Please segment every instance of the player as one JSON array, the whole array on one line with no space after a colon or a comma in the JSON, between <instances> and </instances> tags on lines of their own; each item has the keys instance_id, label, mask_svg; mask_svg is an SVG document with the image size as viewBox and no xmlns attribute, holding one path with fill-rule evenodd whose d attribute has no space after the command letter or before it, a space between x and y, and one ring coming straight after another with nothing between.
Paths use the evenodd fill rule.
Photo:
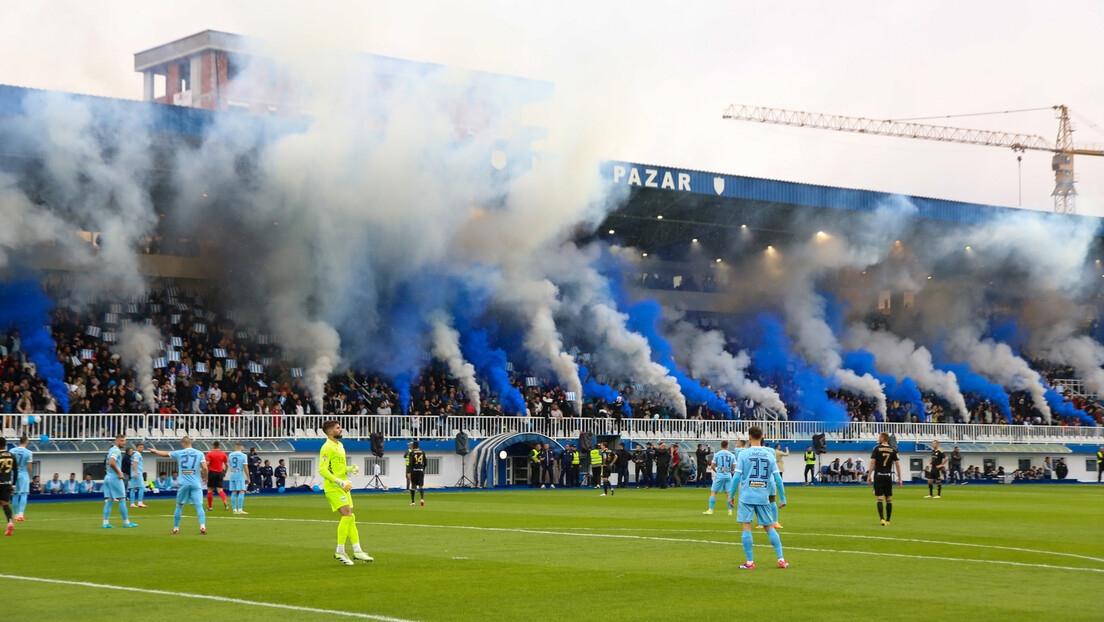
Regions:
<instances>
[{"instance_id":1,"label":"player","mask_svg":"<svg viewBox=\"0 0 1104 622\"><path fill-rule=\"evenodd\" d=\"M892 469L896 468L899 488L903 485L900 463L896 449L889 446L889 434L884 432L879 435L879 443L874 449L871 456L871 467L867 476L867 484L873 483L877 504L878 512L882 526L889 526L892 512L892 488L893 482ZM883 515L883 498L885 502L885 512Z\"/></svg>"},{"instance_id":2,"label":"player","mask_svg":"<svg viewBox=\"0 0 1104 622\"><path fill-rule=\"evenodd\" d=\"M8 536L13 535L14 527L13 512L11 503L16 461L14 456L7 448L7 440L0 436L0 504L7 519L7 527L3 535Z\"/></svg>"},{"instance_id":3,"label":"player","mask_svg":"<svg viewBox=\"0 0 1104 622\"><path fill-rule=\"evenodd\" d=\"M420 503L424 507L424 483L425 469L427 461L425 454L419 447L419 443L415 441L410 444L408 474L410 485L411 506L415 505L414 498L416 488L420 493Z\"/></svg>"},{"instance_id":4,"label":"player","mask_svg":"<svg viewBox=\"0 0 1104 622\"><path fill-rule=\"evenodd\" d=\"M11 449L10 453L14 456L15 461L16 477L14 492L15 496L15 503L14 510L16 523L25 521L24 514L30 487L31 477L31 467L33 460L33 454L27 447L29 441L28 436L24 435L19 438L19 446Z\"/></svg>"},{"instance_id":5,"label":"player","mask_svg":"<svg viewBox=\"0 0 1104 622\"><path fill-rule=\"evenodd\" d=\"M603 493L599 496L612 496L614 491L609 481L609 476L617 460L616 454L610 451L606 443L602 443L600 453L600 474L602 481Z\"/></svg>"},{"instance_id":6,"label":"player","mask_svg":"<svg viewBox=\"0 0 1104 622\"><path fill-rule=\"evenodd\" d=\"M125 435L118 434L115 439L115 443L109 450L106 460L106 472L103 484L103 491L105 500L102 529L115 528L110 523L110 515L114 503L118 502L121 514L124 521L124 528L130 528L139 526L129 520L126 502L126 492L124 486L126 475L122 470L123 449L126 444Z\"/></svg>"},{"instance_id":7,"label":"player","mask_svg":"<svg viewBox=\"0 0 1104 622\"><path fill-rule=\"evenodd\" d=\"M143 465L144 459L142 453L144 450L144 443L139 442L135 446L133 454L131 458L131 467L130 476L128 480L128 490L130 503L130 507L139 508L149 508L144 502L145 484L145 475L143 469Z\"/></svg>"},{"instance_id":8,"label":"player","mask_svg":"<svg viewBox=\"0 0 1104 622\"><path fill-rule=\"evenodd\" d=\"M325 479L323 487L332 510L341 514L337 532L338 542L334 558L345 565L354 565L354 559L370 563L374 559L364 553L360 547L358 531L356 527L351 494L352 484L345 479L349 473L356 474L358 470L355 465L347 467L344 447L341 441L343 429L337 420L327 420L321 426L327 438L320 451L319 474ZM352 541L353 551L352 560L345 552L345 539Z\"/></svg>"},{"instance_id":9,"label":"player","mask_svg":"<svg viewBox=\"0 0 1104 622\"><path fill-rule=\"evenodd\" d=\"M769 484L773 477L778 472L774 452L762 446L762 429L756 425L748 429L749 447L739 453L734 474L739 484L739 496L737 519L743 524L742 543L747 561L739 567L743 569L754 569L753 552L752 519L757 520L762 525L768 525L767 530L768 537L777 555L779 568L788 568L789 564L784 559L780 537L773 523L774 519L769 504Z\"/></svg>"},{"instance_id":10,"label":"player","mask_svg":"<svg viewBox=\"0 0 1104 622\"><path fill-rule=\"evenodd\" d=\"M721 445L721 451L714 454L709 467L715 474L711 488L708 510L703 513L712 516L718 492L726 492L729 507L728 514L732 515L732 501L731 496L728 492L731 486L736 458L734 454L728 450L729 444L728 440L722 440Z\"/></svg>"},{"instance_id":11,"label":"player","mask_svg":"<svg viewBox=\"0 0 1104 622\"><path fill-rule=\"evenodd\" d=\"M206 454L206 461L208 464L209 472L207 478L207 511L213 510L213 501L214 493L217 489L218 494L224 505L224 509L229 509L223 485L225 466L227 459L227 454L221 450L219 441L215 441L212 445L212 450Z\"/></svg>"},{"instance_id":12,"label":"player","mask_svg":"<svg viewBox=\"0 0 1104 622\"><path fill-rule=\"evenodd\" d=\"M243 510L245 494L249 484L248 457L244 452L242 443L238 442L234 446L234 450L228 457L229 490L234 514L244 515L249 513Z\"/></svg>"},{"instance_id":13,"label":"player","mask_svg":"<svg viewBox=\"0 0 1104 622\"><path fill-rule=\"evenodd\" d=\"M943 470L947 462L947 457L945 453L940 450L938 441L933 441L933 448L931 454L931 459L927 483L929 488L929 493L924 498L941 498L942 480ZM937 482L938 487L933 497L933 482Z\"/></svg>"},{"instance_id":14,"label":"player","mask_svg":"<svg viewBox=\"0 0 1104 622\"><path fill-rule=\"evenodd\" d=\"M176 499L177 503L174 518L173 536L178 534L184 504L190 504L195 506L201 535L206 535L205 519L206 515L203 506L202 483L208 476L208 466L203 453L192 447L192 440L190 436L181 437L182 450L170 452L153 449L149 450L156 455L177 459L180 476Z\"/></svg>"}]
</instances>

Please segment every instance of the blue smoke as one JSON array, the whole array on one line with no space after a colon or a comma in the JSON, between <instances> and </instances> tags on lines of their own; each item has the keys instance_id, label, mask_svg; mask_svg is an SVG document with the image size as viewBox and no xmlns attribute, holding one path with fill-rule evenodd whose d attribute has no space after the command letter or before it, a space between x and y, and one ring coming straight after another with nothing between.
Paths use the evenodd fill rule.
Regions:
<instances>
[{"instance_id":1,"label":"blue smoke","mask_svg":"<svg viewBox=\"0 0 1104 622\"><path fill-rule=\"evenodd\" d=\"M486 381L491 390L498 395L505 413L515 415L524 414L526 406L524 399L520 391L512 385L510 376L506 369L507 357L504 351L490 346L487 329L473 329L466 318L456 317L456 328L460 333L460 344L465 359L471 363Z\"/></svg>"},{"instance_id":2,"label":"blue smoke","mask_svg":"<svg viewBox=\"0 0 1104 622\"><path fill-rule=\"evenodd\" d=\"M919 416L924 416L924 406L921 393L915 382L911 378L906 377L899 381L893 375L879 373L875 365L875 356L867 350L859 349L845 353L843 365L859 374L870 374L885 386L885 392L888 399L911 405L915 414Z\"/></svg>"},{"instance_id":3,"label":"blue smoke","mask_svg":"<svg viewBox=\"0 0 1104 622\"><path fill-rule=\"evenodd\" d=\"M602 400L614 406L621 397L616 390L609 386L598 382L590 376L589 369L582 365L579 365L579 374L583 381L583 392L586 397L593 397ZM624 408L627 415L631 417L632 413L627 401L623 401Z\"/></svg>"},{"instance_id":4,"label":"blue smoke","mask_svg":"<svg viewBox=\"0 0 1104 622\"><path fill-rule=\"evenodd\" d=\"M1096 424L1095 420L1084 411L1076 408L1071 404L1066 402L1062 396L1048 387L1045 392L1045 398L1054 415L1068 419L1076 418L1086 425L1095 426Z\"/></svg>"},{"instance_id":5,"label":"blue smoke","mask_svg":"<svg viewBox=\"0 0 1104 622\"><path fill-rule=\"evenodd\" d=\"M705 404L709 409L721 412L730 417L732 413L731 408L718 395L684 373L673 360L673 349L669 342L659 334L658 330L661 314L661 308L658 302L653 299L648 299L631 305L624 310L629 315L628 328L644 336L647 340L652 350L653 359L665 368L678 383L682 392L688 403Z\"/></svg>"},{"instance_id":6,"label":"blue smoke","mask_svg":"<svg viewBox=\"0 0 1104 622\"><path fill-rule=\"evenodd\" d=\"M20 331L22 348L29 360L35 364L38 376L46 382L48 389L55 399L61 412L69 412L69 400L64 368L58 359L56 342L45 326L49 323L49 311L54 305L53 301L44 293L39 282L34 279L0 284L0 331L12 325Z\"/></svg>"},{"instance_id":7,"label":"blue smoke","mask_svg":"<svg viewBox=\"0 0 1104 622\"><path fill-rule=\"evenodd\" d=\"M793 341L785 334L782 322L775 316L764 313L757 318L757 325L759 329L758 346L751 352L755 370L760 374L765 384L775 386L786 403L792 406L792 419L813 420L845 425L851 419L844 406L828 397L826 391L838 388L838 382L823 377L806 362L793 352Z\"/></svg>"},{"instance_id":8,"label":"blue smoke","mask_svg":"<svg viewBox=\"0 0 1104 622\"><path fill-rule=\"evenodd\" d=\"M960 363L949 363L937 366L942 370L952 372L956 375L960 389L963 393L969 407L973 407L982 399L988 400L990 404L997 408L1007 421L1011 422L1012 417L1009 402L1009 396L1002 387L973 372L971 366L965 362Z\"/></svg>"}]
</instances>

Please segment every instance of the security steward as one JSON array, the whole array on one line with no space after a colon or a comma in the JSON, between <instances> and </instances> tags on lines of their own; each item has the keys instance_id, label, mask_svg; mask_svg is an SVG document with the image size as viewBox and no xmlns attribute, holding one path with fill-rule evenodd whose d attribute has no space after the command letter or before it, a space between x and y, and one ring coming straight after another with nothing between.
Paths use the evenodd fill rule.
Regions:
<instances>
[{"instance_id":1,"label":"security steward","mask_svg":"<svg viewBox=\"0 0 1104 622\"><path fill-rule=\"evenodd\" d=\"M539 487L541 467L541 447L539 442L531 449L529 466L530 474L530 479L529 488L535 488Z\"/></svg>"},{"instance_id":2,"label":"security steward","mask_svg":"<svg viewBox=\"0 0 1104 622\"><path fill-rule=\"evenodd\" d=\"M602 456L600 449L596 448L593 448L590 453L591 476L590 481L594 488L599 488L601 484Z\"/></svg>"},{"instance_id":3,"label":"security steward","mask_svg":"<svg viewBox=\"0 0 1104 622\"><path fill-rule=\"evenodd\" d=\"M804 455L805 464L804 477L804 486L814 485L815 481L815 469L816 455L812 447L808 447Z\"/></svg>"},{"instance_id":4,"label":"security steward","mask_svg":"<svg viewBox=\"0 0 1104 622\"><path fill-rule=\"evenodd\" d=\"M568 477L569 479L568 486L573 487L579 487L580 483L579 481L581 460L580 452L573 443L569 445L570 464Z\"/></svg>"}]
</instances>

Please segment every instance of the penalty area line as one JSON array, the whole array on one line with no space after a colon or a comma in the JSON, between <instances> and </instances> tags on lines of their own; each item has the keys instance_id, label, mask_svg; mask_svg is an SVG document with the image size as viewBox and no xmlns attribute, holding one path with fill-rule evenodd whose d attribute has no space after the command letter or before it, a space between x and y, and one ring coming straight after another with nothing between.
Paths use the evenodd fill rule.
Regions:
<instances>
[{"instance_id":1,"label":"penalty area line","mask_svg":"<svg viewBox=\"0 0 1104 622\"><path fill-rule=\"evenodd\" d=\"M206 600L243 605L263 607L286 610L376 620L386 622L414 622L406 619L378 615L284 604L255 601L226 597L179 592L86 582L4 574L0 574L0 579L17 580L123 591Z\"/></svg>"}]
</instances>

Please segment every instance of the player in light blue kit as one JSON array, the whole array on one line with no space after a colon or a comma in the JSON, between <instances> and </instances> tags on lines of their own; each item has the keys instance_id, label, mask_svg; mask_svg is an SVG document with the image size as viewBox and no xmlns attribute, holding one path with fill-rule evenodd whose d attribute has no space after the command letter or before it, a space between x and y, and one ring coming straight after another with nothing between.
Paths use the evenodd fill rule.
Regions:
<instances>
[{"instance_id":1,"label":"player in light blue kit","mask_svg":"<svg viewBox=\"0 0 1104 622\"><path fill-rule=\"evenodd\" d=\"M180 439L183 449L171 452L167 452L154 449L149 450L158 456L175 458L179 464L180 484L176 500L177 504L174 516L174 526L172 532L175 536L178 532L184 504L191 504L195 506L201 535L206 535L205 520L205 511L203 505L202 483L207 479L207 464L204 454L200 451L192 448L192 440L189 436L185 436Z\"/></svg>"},{"instance_id":2,"label":"player in light blue kit","mask_svg":"<svg viewBox=\"0 0 1104 622\"><path fill-rule=\"evenodd\" d=\"M20 522L25 521L24 514L29 492L29 486L31 479L31 465L33 458L33 454L27 447L30 439L24 434L19 441L19 446L9 450L15 459L15 468L17 472L14 491L15 497L12 502L15 514L14 521Z\"/></svg>"},{"instance_id":3,"label":"player in light blue kit","mask_svg":"<svg viewBox=\"0 0 1104 622\"><path fill-rule=\"evenodd\" d=\"M747 562L739 567L745 569L754 569L753 550L752 521L757 520L760 525L768 525L767 532L770 541L776 552L780 569L789 567L783 556L781 541L777 531L773 526L774 518L769 502L770 482L778 471L774 451L762 446L762 428L753 425L748 432L750 446L742 451L737 458L735 476L739 484L739 498L737 514L737 520L743 524L742 543Z\"/></svg>"},{"instance_id":4,"label":"player in light blue kit","mask_svg":"<svg viewBox=\"0 0 1104 622\"><path fill-rule=\"evenodd\" d=\"M130 507L137 508L147 508L148 506L144 503L145 481L143 466L143 458L144 444L140 442L135 445L131 463L131 471L128 482L128 490L130 503Z\"/></svg>"},{"instance_id":5,"label":"player in light blue kit","mask_svg":"<svg viewBox=\"0 0 1104 622\"><path fill-rule=\"evenodd\" d=\"M108 452L106 460L106 473L104 478L103 487L105 502L103 513L103 528L107 529L115 527L109 521L113 503L118 502L125 528L138 527L129 520L126 502L126 494L125 487L126 475L122 470L123 447L127 444L125 435L118 434L115 439L115 443Z\"/></svg>"},{"instance_id":6,"label":"player in light blue kit","mask_svg":"<svg viewBox=\"0 0 1104 622\"><path fill-rule=\"evenodd\" d=\"M728 494L729 513L731 514L735 506L737 499L739 482L734 473L729 485ZM748 446L745 440L737 440L732 451L738 464L740 453Z\"/></svg>"},{"instance_id":7,"label":"player in light blue kit","mask_svg":"<svg viewBox=\"0 0 1104 622\"><path fill-rule=\"evenodd\" d=\"M232 506L234 514L248 514L243 508L245 493L248 488L249 481L248 466L248 457L243 451L243 445L239 442L234 445L235 451L229 454L227 467L228 475L228 489L230 493Z\"/></svg>"},{"instance_id":8,"label":"player in light blue kit","mask_svg":"<svg viewBox=\"0 0 1104 622\"><path fill-rule=\"evenodd\" d=\"M729 442L724 439L721 443L721 450L714 455L709 468L715 472L709 500L709 509L703 513L712 516L718 492L725 492L728 499L729 508L728 513L732 515L732 496L730 491L736 459L735 455L728 450Z\"/></svg>"}]
</instances>

